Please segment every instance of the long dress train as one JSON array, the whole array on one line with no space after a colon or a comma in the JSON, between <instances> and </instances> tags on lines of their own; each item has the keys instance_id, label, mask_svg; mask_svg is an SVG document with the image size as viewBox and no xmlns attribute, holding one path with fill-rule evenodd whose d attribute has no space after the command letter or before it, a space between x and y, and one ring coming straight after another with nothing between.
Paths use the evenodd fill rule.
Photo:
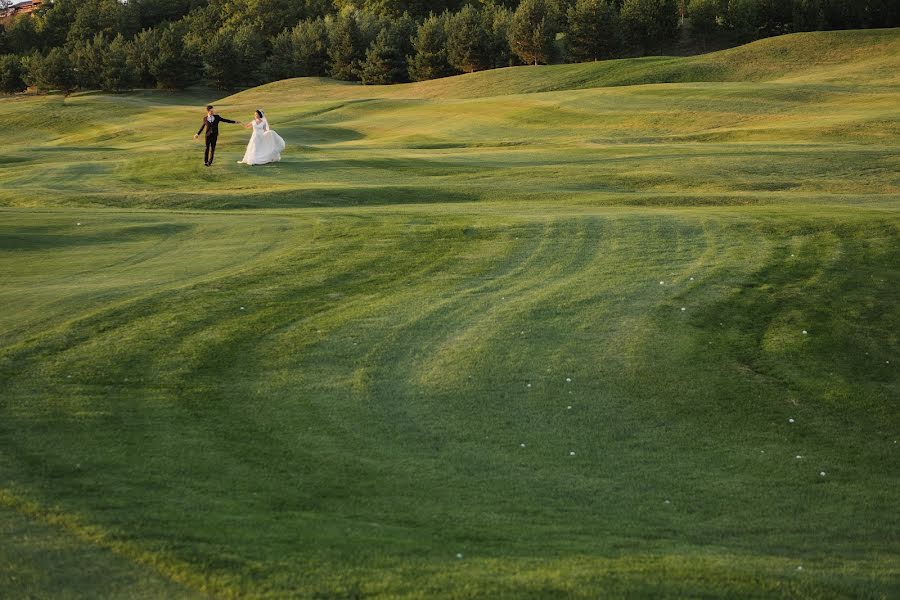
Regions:
<instances>
[{"instance_id":1,"label":"long dress train","mask_svg":"<svg viewBox=\"0 0 900 600\"><path fill-rule=\"evenodd\" d=\"M281 159L281 152L285 147L285 142L277 133L269 128L267 119L252 122L253 131L244 156L240 163L251 165L258 165L282 160Z\"/></svg>"}]
</instances>

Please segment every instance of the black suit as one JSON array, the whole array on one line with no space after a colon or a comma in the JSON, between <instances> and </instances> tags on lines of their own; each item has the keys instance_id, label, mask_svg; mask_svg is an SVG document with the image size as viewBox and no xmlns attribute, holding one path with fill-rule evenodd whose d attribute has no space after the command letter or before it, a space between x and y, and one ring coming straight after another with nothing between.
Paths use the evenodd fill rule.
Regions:
<instances>
[{"instance_id":1,"label":"black suit","mask_svg":"<svg viewBox=\"0 0 900 600\"><path fill-rule=\"evenodd\" d=\"M203 124L196 134L199 135L206 128L206 137L205 135L206 145L204 157L206 164L212 164L214 157L215 150L218 134L218 126L220 122L235 123L235 121L226 119L216 114L211 122L207 116L203 120Z\"/></svg>"}]
</instances>

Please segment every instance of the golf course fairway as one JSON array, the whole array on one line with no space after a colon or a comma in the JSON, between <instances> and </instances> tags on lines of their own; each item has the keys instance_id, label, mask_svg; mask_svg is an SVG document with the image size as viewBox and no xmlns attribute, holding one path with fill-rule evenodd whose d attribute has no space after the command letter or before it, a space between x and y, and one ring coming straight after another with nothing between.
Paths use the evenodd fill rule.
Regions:
<instances>
[{"instance_id":1,"label":"golf course fairway","mask_svg":"<svg viewBox=\"0 0 900 600\"><path fill-rule=\"evenodd\" d=\"M577 598L622 597L897 598L900 585L900 29L793 34L694 58L663 57L496 70L408 85L365 86L322 79L285 80L227 96L207 89L0 98L0 385L0 598ZM226 118L248 121L258 107L288 144L281 162L253 167L239 164L249 133L222 123L214 166L202 165L203 146L192 140L209 102Z\"/></svg>"}]
</instances>

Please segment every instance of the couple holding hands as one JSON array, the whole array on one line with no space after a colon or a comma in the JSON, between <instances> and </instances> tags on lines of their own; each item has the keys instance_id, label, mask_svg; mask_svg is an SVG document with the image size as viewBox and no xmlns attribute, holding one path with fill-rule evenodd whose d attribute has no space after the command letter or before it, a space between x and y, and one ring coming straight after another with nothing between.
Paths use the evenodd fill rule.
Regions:
<instances>
[{"instance_id":1,"label":"couple holding hands","mask_svg":"<svg viewBox=\"0 0 900 600\"><path fill-rule=\"evenodd\" d=\"M270 129L264 113L260 108L255 111L253 121L245 125L239 121L226 119L215 113L214 107L210 105L206 107L207 113L200 128L193 138L196 139L206 130L205 143L204 163L207 167L212 165L219 131L218 126L220 122L243 125L247 129L252 128L253 132L249 142L243 159L237 162L250 165L257 165L279 161L281 157L280 153L285 147L285 142L278 134Z\"/></svg>"}]
</instances>

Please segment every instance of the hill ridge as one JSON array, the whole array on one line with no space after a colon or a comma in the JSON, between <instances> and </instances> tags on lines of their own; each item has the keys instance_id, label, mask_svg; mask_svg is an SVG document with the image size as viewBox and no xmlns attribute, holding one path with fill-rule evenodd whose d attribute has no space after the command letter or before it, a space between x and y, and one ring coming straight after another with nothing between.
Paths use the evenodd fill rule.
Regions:
<instances>
[{"instance_id":1,"label":"hill ridge","mask_svg":"<svg viewBox=\"0 0 900 600\"><path fill-rule=\"evenodd\" d=\"M558 65L506 67L426 81L386 86L370 86L321 78L296 78L270 83L223 98L220 102L242 103L248 95L282 93L325 100L357 97L404 99L429 98L475 98L583 89L673 83L790 81L800 83L857 83L877 77L887 85L900 85L900 29L877 29L798 33L763 39L729 49L688 57L655 56Z\"/></svg>"}]
</instances>

